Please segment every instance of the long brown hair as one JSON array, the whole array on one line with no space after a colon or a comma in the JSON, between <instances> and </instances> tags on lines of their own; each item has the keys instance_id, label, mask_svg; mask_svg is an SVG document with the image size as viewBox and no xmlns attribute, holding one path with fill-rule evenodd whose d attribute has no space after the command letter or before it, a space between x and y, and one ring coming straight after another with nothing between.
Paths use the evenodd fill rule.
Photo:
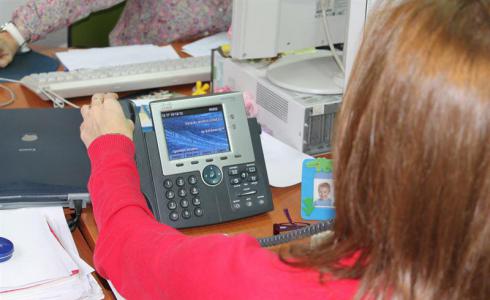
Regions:
<instances>
[{"instance_id":1,"label":"long brown hair","mask_svg":"<svg viewBox=\"0 0 490 300\"><path fill-rule=\"evenodd\" d=\"M356 278L362 281L357 297L405 299L490 299L490 2L486 0L400 0L386 1L372 12L337 120L334 153L336 208L337 217L333 235L317 248L291 247L291 254L300 260L290 264L317 268L338 278ZM338 262L353 255L358 258L353 265L343 266Z\"/></svg>"}]
</instances>

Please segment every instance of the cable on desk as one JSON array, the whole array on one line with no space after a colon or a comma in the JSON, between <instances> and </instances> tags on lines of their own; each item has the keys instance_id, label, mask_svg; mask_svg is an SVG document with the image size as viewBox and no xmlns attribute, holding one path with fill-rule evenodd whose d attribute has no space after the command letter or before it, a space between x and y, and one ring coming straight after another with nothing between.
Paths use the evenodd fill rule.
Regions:
<instances>
[{"instance_id":1,"label":"cable on desk","mask_svg":"<svg viewBox=\"0 0 490 300\"><path fill-rule=\"evenodd\" d=\"M260 238L257 239L261 247L270 247L307 237L311 236L318 233L332 229L334 224L334 218L329 220L324 221L304 227L281 234L276 235L268 237Z\"/></svg>"},{"instance_id":2,"label":"cable on desk","mask_svg":"<svg viewBox=\"0 0 490 300\"><path fill-rule=\"evenodd\" d=\"M1 88L5 90L9 93L10 97L8 100L0 102L0 108L2 108L10 105L15 102L16 95L15 94L12 89L2 84L0 84L0 88ZM20 83L19 81L5 78L0 77L0 81L5 81L15 83Z\"/></svg>"},{"instance_id":3,"label":"cable on desk","mask_svg":"<svg viewBox=\"0 0 490 300\"><path fill-rule=\"evenodd\" d=\"M74 213L71 220L68 221L68 223L69 227L72 232L77 228L80 217L82 212L82 208L83 200L73 200L75 212Z\"/></svg>"},{"instance_id":4,"label":"cable on desk","mask_svg":"<svg viewBox=\"0 0 490 300\"><path fill-rule=\"evenodd\" d=\"M65 104L65 103L71 106L71 107L79 109L80 107L77 105L69 101L68 100L47 88L41 88L41 93L45 95L48 99L52 101L53 103L54 108L63 108Z\"/></svg>"}]
</instances>

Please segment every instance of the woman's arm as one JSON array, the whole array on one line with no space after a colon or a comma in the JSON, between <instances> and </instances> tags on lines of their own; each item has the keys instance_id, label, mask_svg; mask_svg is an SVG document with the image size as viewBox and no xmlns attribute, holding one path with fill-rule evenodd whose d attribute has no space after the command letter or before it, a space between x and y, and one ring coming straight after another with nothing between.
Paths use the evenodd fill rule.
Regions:
<instances>
[{"instance_id":1,"label":"woman's arm","mask_svg":"<svg viewBox=\"0 0 490 300\"><path fill-rule=\"evenodd\" d=\"M228 237L218 234L199 237L189 237L166 225L158 223L153 217L139 188L139 178L134 160L135 148L131 140L122 135L105 135L92 142L88 150L92 168L89 189L99 232L94 259L97 271L103 276L111 280L122 295L130 299L143 298L154 299L163 298L174 299L211 298L212 294L221 299L250 299L250 290L237 296L233 286L249 285L264 274L276 272L269 271L273 265L281 265L276 255L266 250L261 249L255 239L246 235ZM274 287L264 278L265 287ZM269 278L276 281L276 275Z\"/></svg>"},{"instance_id":2,"label":"woman's arm","mask_svg":"<svg viewBox=\"0 0 490 300\"><path fill-rule=\"evenodd\" d=\"M133 126L125 117L115 94L95 94L92 99L91 106L83 106L81 110L84 121L81 125L81 138L87 147L91 165L91 176L89 182L89 189L95 216L99 231L94 260L97 271L103 276L111 280L122 295L129 299L327 299L351 299L355 290L352 282L320 284L317 270L296 269L281 262L277 255L260 247L256 239L248 235L241 234L230 237L220 234L193 237L184 235L173 228L157 222L150 211L140 190L140 181L134 158L135 149L132 139Z\"/></svg>"},{"instance_id":3,"label":"woman's arm","mask_svg":"<svg viewBox=\"0 0 490 300\"><path fill-rule=\"evenodd\" d=\"M122 2L124 0L29 0L26 4L21 6L15 10L12 17L12 21L17 27L25 39L29 41L35 41L43 38L49 33L60 29L66 27L75 22L86 17L91 13L108 8Z\"/></svg>"}]
</instances>

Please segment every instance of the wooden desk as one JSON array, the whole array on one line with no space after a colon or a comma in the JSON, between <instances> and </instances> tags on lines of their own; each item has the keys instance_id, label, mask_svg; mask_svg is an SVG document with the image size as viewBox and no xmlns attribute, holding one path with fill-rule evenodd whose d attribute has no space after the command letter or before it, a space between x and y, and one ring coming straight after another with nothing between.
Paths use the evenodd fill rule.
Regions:
<instances>
[{"instance_id":1,"label":"wooden desk","mask_svg":"<svg viewBox=\"0 0 490 300\"><path fill-rule=\"evenodd\" d=\"M287 207L293 220L300 220L300 209L299 205L300 195L300 186L296 185L288 188L272 188L274 206L274 210L268 213L244 219L221 224L183 230L186 234L195 235L214 233L224 233L233 234L246 232L256 237L260 237L267 236L272 234L272 224L287 221L282 210ZM17 98L14 104L5 109L22 108L52 108L51 102L41 100L38 96L27 89L16 84L9 84L13 89L16 94ZM98 232L94 221L91 207L90 206L82 212L80 228L85 238L91 249L93 248L98 236ZM186 85L184 86L172 87L168 88L169 90L189 95L191 91L192 86ZM80 105L88 103L90 98L85 97L74 100L72 99L75 104Z\"/></svg>"},{"instance_id":2,"label":"wooden desk","mask_svg":"<svg viewBox=\"0 0 490 300\"><path fill-rule=\"evenodd\" d=\"M272 224L286 222L283 209L287 208L291 216L294 221L300 221L300 186L296 185L288 188L272 188L274 208L271 212L248 218L229 222L221 224L196 228L184 229L183 232L190 235L199 235L215 233L225 233L230 234L247 233L255 237L263 237L272 235ZM73 234L81 255L87 262L93 266L92 256L98 236L98 231L95 222L91 206L89 205L82 213L79 228ZM7 107L6 109L22 108L52 108L51 102L44 101L35 94L31 92L27 89L16 84L8 84L14 91L17 98L14 104ZM167 88L172 91L187 95L191 93L192 85L185 85L183 86L173 87ZM89 102L89 96L84 98L72 99L75 104L82 105ZM112 299L113 296L107 288L103 291L106 293L106 299Z\"/></svg>"}]
</instances>

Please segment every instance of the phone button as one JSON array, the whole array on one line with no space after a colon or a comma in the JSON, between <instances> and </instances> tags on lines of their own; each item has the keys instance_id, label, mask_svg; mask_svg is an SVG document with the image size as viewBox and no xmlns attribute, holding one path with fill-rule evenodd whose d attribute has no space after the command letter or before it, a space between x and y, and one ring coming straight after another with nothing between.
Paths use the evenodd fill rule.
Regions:
<instances>
[{"instance_id":1,"label":"phone button","mask_svg":"<svg viewBox=\"0 0 490 300\"><path fill-rule=\"evenodd\" d=\"M167 207L171 210L173 210L177 208L177 203L174 201L170 201L169 203L168 201Z\"/></svg>"},{"instance_id":2,"label":"phone button","mask_svg":"<svg viewBox=\"0 0 490 300\"><path fill-rule=\"evenodd\" d=\"M189 206L189 201L185 199L182 199L180 203L181 207L186 208Z\"/></svg>"},{"instance_id":3,"label":"phone button","mask_svg":"<svg viewBox=\"0 0 490 300\"><path fill-rule=\"evenodd\" d=\"M194 185L197 183L197 179L196 176L192 175L188 177L188 180L189 184Z\"/></svg>"},{"instance_id":4,"label":"phone button","mask_svg":"<svg viewBox=\"0 0 490 300\"><path fill-rule=\"evenodd\" d=\"M250 177L249 175L248 181L252 182L256 182L257 180L257 175L251 175Z\"/></svg>"},{"instance_id":5,"label":"phone button","mask_svg":"<svg viewBox=\"0 0 490 300\"><path fill-rule=\"evenodd\" d=\"M247 196L256 194L258 192L255 190L249 190L251 191L244 192L238 195L241 196Z\"/></svg>"},{"instance_id":6,"label":"phone button","mask_svg":"<svg viewBox=\"0 0 490 300\"><path fill-rule=\"evenodd\" d=\"M184 179L182 177L178 177L176 180L176 182L177 186L182 187L185 183Z\"/></svg>"},{"instance_id":7,"label":"phone button","mask_svg":"<svg viewBox=\"0 0 490 300\"><path fill-rule=\"evenodd\" d=\"M202 175L204 182L211 186L216 185L220 183L222 179L222 173L220 169L217 166L213 165L208 165L203 169L202 174Z\"/></svg>"},{"instance_id":8,"label":"phone button","mask_svg":"<svg viewBox=\"0 0 490 300\"><path fill-rule=\"evenodd\" d=\"M185 197L187 194L186 190L184 189L179 189L178 191L178 195L181 197Z\"/></svg>"},{"instance_id":9,"label":"phone button","mask_svg":"<svg viewBox=\"0 0 490 300\"><path fill-rule=\"evenodd\" d=\"M170 190L166 192L166 198L169 199L173 199L175 196L175 192L174 192L171 190Z\"/></svg>"},{"instance_id":10,"label":"phone button","mask_svg":"<svg viewBox=\"0 0 490 300\"><path fill-rule=\"evenodd\" d=\"M182 211L182 217L185 219L189 219L191 216L191 214L189 210L185 209Z\"/></svg>"},{"instance_id":11,"label":"phone button","mask_svg":"<svg viewBox=\"0 0 490 300\"><path fill-rule=\"evenodd\" d=\"M168 189L171 188L172 188L173 184L171 180L167 179L164 181L164 187Z\"/></svg>"},{"instance_id":12,"label":"phone button","mask_svg":"<svg viewBox=\"0 0 490 300\"><path fill-rule=\"evenodd\" d=\"M203 214L204 213L202 208L198 207L199 208L195 208L194 213L197 217L201 217Z\"/></svg>"},{"instance_id":13,"label":"phone button","mask_svg":"<svg viewBox=\"0 0 490 300\"><path fill-rule=\"evenodd\" d=\"M190 194L195 195L199 194L199 191L197 187L191 187L190 192Z\"/></svg>"},{"instance_id":14,"label":"phone button","mask_svg":"<svg viewBox=\"0 0 490 300\"><path fill-rule=\"evenodd\" d=\"M192 201L193 205L198 206L201 204L200 198L198 197L195 198L194 197Z\"/></svg>"},{"instance_id":15,"label":"phone button","mask_svg":"<svg viewBox=\"0 0 490 300\"><path fill-rule=\"evenodd\" d=\"M177 221L179 218L179 214L176 212L174 211L170 213L169 216L170 220L175 221Z\"/></svg>"}]
</instances>

